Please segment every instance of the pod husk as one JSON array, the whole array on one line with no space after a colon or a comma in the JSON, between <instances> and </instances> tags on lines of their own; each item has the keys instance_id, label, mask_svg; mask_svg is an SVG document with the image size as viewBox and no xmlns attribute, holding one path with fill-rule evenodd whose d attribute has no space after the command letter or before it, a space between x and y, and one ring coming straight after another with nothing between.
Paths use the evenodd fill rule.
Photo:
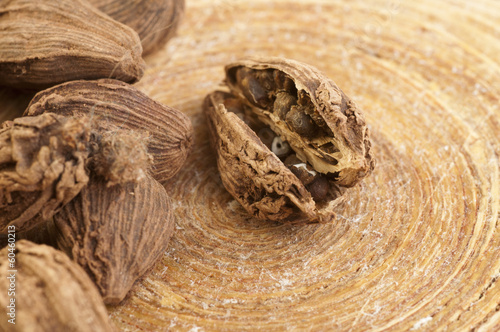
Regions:
<instances>
[{"instance_id":1,"label":"pod husk","mask_svg":"<svg viewBox=\"0 0 500 332\"><path fill-rule=\"evenodd\" d=\"M133 29L112 19L84 0L60 1L48 0L4 0L0 10L0 81L0 85L39 90L67 81L81 79L114 78L131 83L139 80L143 75L145 64L141 56L142 48L139 37Z\"/></svg>"}]
</instances>

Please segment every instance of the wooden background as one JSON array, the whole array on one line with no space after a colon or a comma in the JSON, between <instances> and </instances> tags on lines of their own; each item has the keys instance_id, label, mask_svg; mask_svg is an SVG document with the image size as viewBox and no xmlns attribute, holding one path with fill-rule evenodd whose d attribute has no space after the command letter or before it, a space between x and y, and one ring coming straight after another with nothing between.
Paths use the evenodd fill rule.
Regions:
<instances>
[{"instance_id":1,"label":"wooden background","mask_svg":"<svg viewBox=\"0 0 500 332\"><path fill-rule=\"evenodd\" d=\"M500 330L500 2L495 0L431 0L411 1L394 0L314 1L232 1L187 0L186 15L176 38L158 52L146 58L148 70L137 86L156 100L188 113L195 127L195 147L184 168L167 188L175 202L176 230L169 249L148 276L133 288L130 297L119 306L109 308L112 319L123 331L234 331L238 330L383 331L495 331ZM270 55L287 57L313 64L333 79L365 112L372 135L377 165L373 174L349 193L348 202L340 208L337 223L320 226L288 226L251 219L221 186L200 105L205 95L220 86L224 65L244 55ZM1 120L20 115L31 96L4 89L0 91Z\"/></svg>"}]
</instances>

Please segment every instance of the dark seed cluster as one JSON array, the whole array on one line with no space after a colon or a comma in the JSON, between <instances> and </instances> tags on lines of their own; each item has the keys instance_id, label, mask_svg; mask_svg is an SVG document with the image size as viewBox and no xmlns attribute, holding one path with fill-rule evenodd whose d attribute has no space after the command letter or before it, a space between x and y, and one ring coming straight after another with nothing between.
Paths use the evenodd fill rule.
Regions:
<instances>
[{"instance_id":1,"label":"dark seed cluster","mask_svg":"<svg viewBox=\"0 0 500 332\"><path fill-rule=\"evenodd\" d=\"M303 91L298 91L292 79L283 72L275 69L257 70L244 67L240 67L236 69L234 77L243 95L251 105L271 112L275 114L288 125L291 130L302 136L311 139L323 135L331 133L321 117L317 113L308 95Z\"/></svg>"},{"instance_id":2,"label":"dark seed cluster","mask_svg":"<svg viewBox=\"0 0 500 332\"><path fill-rule=\"evenodd\" d=\"M268 126L260 121L252 112L253 107L263 109L275 114L288 125L289 129L304 137L313 138L321 135L325 135L324 124L319 125L310 114L314 114L314 107L308 95L297 91L295 84L285 73L275 69L257 70L241 67L236 70L234 77L241 93L250 106L231 95L227 95L224 104L227 110L235 113L248 124L261 140L274 154L278 156L291 171L306 187L315 201L323 201L327 199L330 188L329 175L316 172L310 164L299 159L288 142L278 135ZM335 152L333 144L329 143L328 150Z\"/></svg>"}]
</instances>

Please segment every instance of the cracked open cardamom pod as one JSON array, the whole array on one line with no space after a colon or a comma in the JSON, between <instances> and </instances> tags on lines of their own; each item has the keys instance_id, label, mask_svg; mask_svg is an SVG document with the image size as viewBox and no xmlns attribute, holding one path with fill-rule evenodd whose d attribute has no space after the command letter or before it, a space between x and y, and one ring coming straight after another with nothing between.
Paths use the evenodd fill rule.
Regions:
<instances>
[{"instance_id":1,"label":"cracked open cardamom pod","mask_svg":"<svg viewBox=\"0 0 500 332\"><path fill-rule=\"evenodd\" d=\"M18 88L41 89L67 81L81 79L115 78L127 82L135 82L142 77L145 65L141 57L142 49L139 37L133 29L112 19L84 0L59 1L55 0L8 0L1 3L0 10L0 69L0 84Z\"/></svg>"},{"instance_id":2,"label":"cracked open cardamom pod","mask_svg":"<svg viewBox=\"0 0 500 332\"><path fill-rule=\"evenodd\" d=\"M149 175L135 183L130 183L108 187L101 177L91 175L88 185L82 189L78 196L62 208L60 212L53 217L58 248L65 252L86 271L97 286L106 304L116 304L123 300L135 281L147 272L166 249L175 223L171 206L171 201L163 186L153 179Z\"/></svg>"},{"instance_id":3,"label":"cracked open cardamom pod","mask_svg":"<svg viewBox=\"0 0 500 332\"><path fill-rule=\"evenodd\" d=\"M18 240L13 248L8 246L0 251L0 303L2 318L0 322L0 330L7 332L27 331L76 332L107 332L116 331L109 318L106 308L98 291L81 267L69 259L66 254L46 245L38 245L25 240ZM8 262L8 253L15 253L15 263Z\"/></svg>"},{"instance_id":4,"label":"cracked open cardamom pod","mask_svg":"<svg viewBox=\"0 0 500 332\"><path fill-rule=\"evenodd\" d=\"M115 128L130 130L148 138L144 141L147 146L147 151L153 158L152 174L154 178L163 184L170 178L177 173L184 163L192 147L193 128L189 118L183 113L177 110L161 104L155 101L131 85L113 79L103 79L92 81L77 81L67 82L40 92L33 98L23 115L37 115L47 112L68 116L80 117L85 116L92 119L96 123L97 129L111 131Z\"/></svg>"},{"instance_id":5,"label":"cracked open cardamom pod","mask_svg":"<svg viewBox=\"0 0 500 332\"><path fill-rule=\"evenodd\" d=\"M218 91L207 96L203 107L208 119L211 141L217 153L217 162L223 183L227 190L255 217L285 222L329 222L335 217L334 208L346 187L353 187L373 170L375 164L370 151L371 143L363 114L335 83L311 66L296 61L279 58L254 58L240 61L226 66L226 83L231 93Z\"/></svg>"},{"instance_id":6,"label":"cracked open cardamom pod","mask_svg":"<svg viewBox=\"0 0 500 332\"><path fill-rule=\"evenodd\" d=\"M114 19L134 29L140 37L143 49L143 56L153 52L163 45L174 36L184 13L184 0L89 0L94 6Z\"/></svg>"}]
</instances>

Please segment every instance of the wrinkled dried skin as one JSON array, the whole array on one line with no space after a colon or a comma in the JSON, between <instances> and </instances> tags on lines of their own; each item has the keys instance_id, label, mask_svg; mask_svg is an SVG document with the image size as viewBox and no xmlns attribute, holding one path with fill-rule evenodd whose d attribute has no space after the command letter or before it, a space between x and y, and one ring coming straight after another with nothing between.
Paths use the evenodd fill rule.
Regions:
<instances>
[{"instance_id":1,"label":"wrinkled dried skin","mask_svg":"<svg viewBox=\"0 0 500 332\"><path fill-rule=\"evenodd\" d=\"M209 125L211 144L217 152L217 163L223 184L226 188L240 203L249 213L258 218L291 223L313 223L320 222L324 223L332 221L335 216L333 209L339 202L338 198L341 194L339 188L332 188L328 202L324 203L319 206L315 203L310 193L299 179L283 163L235 113L227 111L224 100L233 96L223 92L214 92L206 97L203 107Z\"/></svg>"},{"instance_id":2,"label":"wrinkled dried skin","mask_svg":"<svg viewBox=\"0 0 500 332\"><path fill-rule=\"evenodd\" d=\"M108 188L105 182L96 177L91 177L89 183L74 200L65 206L54 218L58 247L65 252L86 271L97 286L106 304L116 304L123 300L135 281L146 273L166 249L175 223L173 217L170 200L164 188L155 180L149 177L135 184L119 185Z\"/></svg>"},{"instance_id":3,"label":"wrinkled dried skin","mask_svg":"<svg viewBox=\"0 0 500 332\"><path fill-rule=\"evenodd\" d=\"M142 49L139 37L133 29L112 19L84 0L59 1L55 0L4 0L0 10L0 80L0 84L20 88L41 89L71 80L84 79L114 78L127 82L134 82L141 79L146 65L141 57Z\"/></svg>"},{"instance_id":4,"label":"wrinkled dried skin","mask_svg":"<svg viewBox=\"0 0 500 332\"><path fill-rule=\"evenodd\" d=\"M115 128L127 129L137 132L137 135L148 136L147 145L148 152L153 158L153 166L152 173L155 179L163 183L177 173L191 151L193 130L192 125L188 117L178 110L163 105L153 100L132 86L116 80L103 79L95 81L75 81L62 84L40 92L34 98L26 110L24 115L36 115L48 112L69 116L88 116L97 122L98 129L105 130L111 130Z\"/></svg>"},{"instance_id":5,"label":"wrinkled dried skin","mask_svg":"<svg viewBox=\"0 0 500 332\"><path fill-rule=\"evenodd\" d=\"M139 35L143 49L143 55L151 53L155 51L162 46L175 35L179 24L184 14L184 0L89 0L94 6L114 19L134 29Z\"/></svg>"},{"instance_id":6,"label":"wrinkled dried skin","mask_svg":"<svg viewBox=\"0 0 500 332\"><path fill-rule=\"evenodd\" d=\"M279 58L256 58L237 62L226 67L226 82L233 93L250 106L258 119L271 128L274 132L291 146L299 159L310 164L316 171L334 178L337 185L350 187L356 184L373 170L374 162L370 150L369 134L363 115L354 102L345 95L336 84L313 67L296 61Z\"/></svg>"},{"instance_id":7,"label":"wrinkled dried skin","mask_svg":"<svg viewBox=\"0 0 500 332\"><path fill-rule=\"evenodd\" d=\"M48 219L59 209L77 195L81 189L89 181L85 168L85 162L88 155L88 149L90 130L86 119L69 119L51 113L47 113L39 116L18 118L11 122L6 122L0 132L0 233L7 233L9 225L15 226L17 232L25 231Z\"/></svg>"},{"instance_id":8,"label":"wrinkled dried skin","mask_svg":"<svg viewBox=\"0 0 500 332\"><path fill-rule=\"evenodd\" d=\"M2 319L0 321L0 330L7 332L27 331L78 332L98 331L103 332L116 330L110 321L105 306L99 293L95 286L83 270L63 253L46 245L38 245L25 240L19 240L15 245L15 300L15 324L8 323L8 305L11 297L7 296L10 286L10 279L6 279L12 274L8 259L9 247L4 248L0 253L0 303Z\"/></svg>"}]
</instances>

